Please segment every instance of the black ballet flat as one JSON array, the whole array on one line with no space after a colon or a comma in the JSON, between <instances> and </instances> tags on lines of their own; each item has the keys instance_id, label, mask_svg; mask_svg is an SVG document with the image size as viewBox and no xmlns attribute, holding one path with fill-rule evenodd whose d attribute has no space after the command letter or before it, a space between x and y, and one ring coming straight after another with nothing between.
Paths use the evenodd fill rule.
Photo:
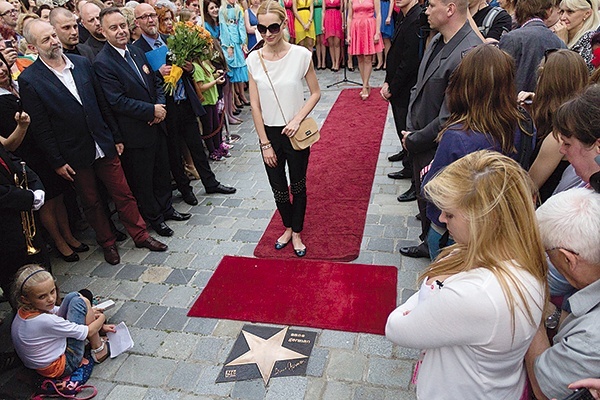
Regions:
<instances>
[{"instance_id":1,"label":"black ballet flat","mask_svg":"<svg viewBox=\"0 0 600 400\"><path fill-rule=\"evenodd\" d=\"M355 68L354 70L354 67L347 67L347 70L350 72L354 72Z\"/></svg>"},{"instance_id":2,"label":"black ballet flat","mask_svg":"<svg viewBox=\"0 0 600 400\"><path fill-rule=\"evenodd\" d=\"M80 260L79 256L78 254L74 252L69 255L66 255L62 254L57 248L58 256L66 262L75 262Z\"/></svg>"},{"instance_id":3,"label":"black ballet flat","mask_svg":"<svg viewBox=\"0 0 600 400\"><path fill-rule=\"evenodd\" d=\"M252 104L248 101L246 101L241 103L245 106L249 106Z\"/></svg>"},{"instance_id":4,"label":"black ballet flat","mask_svg":"<svg viewBox=\"0 0 600 400\"><path fill-rule=\"evenodd\" d=\"M276 250L280 250L286 247L291 240L290 238L290 241L283 243L276 241L275 246L274 246Z\"/></svg>"},{"instance_id":5,"label":"black ballet flat","mask_svg":"<svg viewBox=\"0 0 600 400\"><path fill-rule=\"evenodd\" d=\"M239 109L232 112L232 114L236 116L240 114L241 112Z\"/></svg>"},{"instance_id":6,"label":"black ballet flat","mask_svg":"<svg viewBox=\"0 0 600 400\"><path fill-rule=\"evenodd\" d=\"M81 243L80 245L76 247L69 244L69 246L73 251L78 253L82 252L86 252L90 250L89 246L84 243Z\"/></svg>"},{"instance_id":7,"label":"black ballet flat","mask_svg":"<svg viewBox=\"0 0 600 400\"><path fill-rule=\"evenodd\" d=\"M304 257L306 254L307 249L305 248L303 249L294 249L294 253L295 253L297 257Z\"/></svg>"}]
</instances>

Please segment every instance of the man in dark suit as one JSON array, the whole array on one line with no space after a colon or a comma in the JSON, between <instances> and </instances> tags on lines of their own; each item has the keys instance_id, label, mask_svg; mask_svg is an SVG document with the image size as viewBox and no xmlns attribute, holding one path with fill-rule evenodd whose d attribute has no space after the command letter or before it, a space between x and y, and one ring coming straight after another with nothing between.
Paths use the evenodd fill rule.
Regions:
<instances>
[{"instance_id":1,"label":"man in dark suit","mask_svg":"<svg viewBox=\"0 0 600 400\"><path fill-rule=\"evenodd\" d=\"M401 8L397 18L395 30L391 42L391 47L388 53L386 65L386 76L381 91L382 97L391 103L394 120L398 136L402 139L402 131L406 129L406 122L411 88L415 85L420 61L419 48L422 39L419 36L421 8L417 0L397 0L395 4ZM391 161L403 161L404 169L387 175L393 179L408 179L413 177L410 157L406 157L406 152L404 149L400 154L391 156ZM402 201L414 201L416 197L414 182L408 192L402 195Z\"/></svg>"},{"instance_id":2,"label":"man in dark suit","mask_svg":"<svg viewBox=\"0 0 600 400\"><path fill-rule=\"evenodd\" d=\"M64 54L74 54L82 56L88 59L92 64L95 57L94 51L87 45L79 43L79 33L77 21L75 15L65 8L57 7L50 12L49 19L50 24L54 27L62 45Z\"/></svg>"},{"instance_id":3,"label":"man in dark suit","mask_svg":"<svg viewBox=\"0 0 600 400\"><path fill-rule=\"evenodd\" d=\"M27 25L24 33L29 43L35 46L39 55L38 60L23 72L19 78L21 96L24 108L30 113L32 121L30 128L32 136L57 174L73 183L82 200L87 219L96 232L98 244L103 247L105 260L113 265L120 262L115 236L111 229L108 218L99 195L96 177L104 183L115 203L122 222L138 247L143 247L153 251L165 251L168 247L149 236L143 219L139 213L136 202L124 176L118 156L124 151L120 132L90 64L85 58L73 55L68 58L63 55L57 35L53 27L47 22L37 20Z\"/></svg>"},{"instance_id":4,"label":"man in dark suit","mask_svg":"<svg viewBox=\"0 0 600 400\"><path fill-rule=\"evenodd\" d=\"M43 264L46 269L50 270L50 261L44 244L38 232L33 238L33 246L41 252L29 256L27 252L21 213L39 210L44 203L44 189L42 183L33 171L26 167L28 190L16 185L15 174L21 183L23 179L22 170L19 159L9 153L0 144L0 219L3 225L0 234L0 285L6 298L11 296L10 288L14 279L14 274L21 266L31 263Z\"/></svg>"},{"instance_id":5,"label":"man in dark suit","mask_svg":"<svg viewBox=\"0 0 600 400\"><path fill-rule=\"evenodd\" d=\"M191 205L197 205L198 202L192 190L189 179L183 166L181 149L183 141L189 149L196 168L207 193L213 193L232 194L236 192L235 188L226 186L219 183L211 169L199 133L197 117L201 117L206 114L196 93L192 82L191 73L194 67L189 60L184 69L184 73L173 96L167 96L167 116L166 121L168 133L168 147L171 172L185 202ZM152 6L144 3L135 7L136 25L142 30L142 35L134 44L146 52L166 46L167 37L158 33L158 20L156 12ZM170 66L162 65L159 70L162 75L166 77L170 72Z\"/></svg>"},{"instance_id":6,"label":"man in dark suit","mask_svg":"<svg viewBox=\"0 0 600 400\"><path fill-rule=\"evenodd\" d=\"M106 39L102 33L99 17L101 9L95 3L87 2L80 7L80 12L81 22L84 27L89 33L89 37L84 43L93 49L94 55L97 55L102 49L106 43Z\"/></svg>"},{"instance_id":7,"label":"man in dark suit","mask_svg":"<svg viewBox=\"0 0 600 400\"><path fill-rule=\"evenodd\" d=\"M143 51L135 46L128 46L129 38L128 26L125 18L117 8L112 7L103 10L100 14L102 29L108 43L96 57L94 68L107 99L116 117L125 147L122 159L126 176L144 216L160 236L172 236L173 232L164 221L170 219L179 221L189 219L191 215L177 212L173 207L165 129L163 122L167 114L161 79L151 71Z\"/></svg>"},{"instance_id":8,"label":"man in dark suit","mask_svg":"<svg viewBox=\"0 0 600 400\"><path fill-rule=\"evenodd\" d=\"M430 0L426 12L431 29L438 30L438 34L434 36L424 54L419 67L416 84L411 91L407 120L407 130L402 131L404 148L411 154L422 230L420 238L423 242L419 246L404 247L400 249L401 254L411 257L429 257L429 253L425 240L429 227L425 212L426 202L421 195L421 172L432 162L437 146L436 138L449 116L445 100L445 92L451 75L462 59L462 52L482 43L481 39L473 30L467 20L468 6L467 0Z\"/></svg>"}]
</instances>

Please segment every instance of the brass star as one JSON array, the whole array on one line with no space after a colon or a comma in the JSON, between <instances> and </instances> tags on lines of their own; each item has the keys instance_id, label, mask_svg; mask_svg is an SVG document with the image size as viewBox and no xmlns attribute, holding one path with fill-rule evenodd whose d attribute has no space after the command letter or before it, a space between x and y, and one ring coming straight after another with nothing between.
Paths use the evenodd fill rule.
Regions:
<instances>
[{"instance_id":1,"label":"brass star","mask_svg":"<svg viewBox=\"0 0 600 400\"><path fill-rule=\"evenodd\" d=\"M274 335L267 339L265 339L243 330L242 331L250 350L228 363L226 366L250 364L255 363L258 367L265 384L268 384L275 363L280 360L289 360L302 358L306 358L307 356L284 347L282 345L289 327L286 327Z\"/></svg>"}]
</instances>

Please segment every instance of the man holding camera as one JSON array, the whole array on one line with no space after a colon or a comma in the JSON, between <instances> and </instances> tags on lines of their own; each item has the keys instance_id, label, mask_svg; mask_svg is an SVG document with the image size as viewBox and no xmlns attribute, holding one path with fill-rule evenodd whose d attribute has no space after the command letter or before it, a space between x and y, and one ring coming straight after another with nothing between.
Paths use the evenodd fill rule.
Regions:
<instances>
[{"instance_id":1,"label":"man holding camera","mask_svg":"<svg viewBox=\"0 0 600 400\"><path fill-rule=\"evenodd\" d=\"M206 114L195 91L191 75L195 66L188 60L184 67L184 74L178 83L173 96L167 96L167 118L168 144L170 167L178 188L185 202L191 205L197 205L198 201L194 194L182 162L181 143L185 143L190 152L196 168L207 193L213 193L232 194L236 192L235 188L226 186L219 183L211 169L202 142L197 118ZM158 17L153 7L146 3L136 6L135 11L136 25L142 30L142 36L133 44L147 52L167 46L167 36L158 34ZM165 64L159 68L160 75L165 76L169 75L172 66Z\"/></svg>"}]
</instances>

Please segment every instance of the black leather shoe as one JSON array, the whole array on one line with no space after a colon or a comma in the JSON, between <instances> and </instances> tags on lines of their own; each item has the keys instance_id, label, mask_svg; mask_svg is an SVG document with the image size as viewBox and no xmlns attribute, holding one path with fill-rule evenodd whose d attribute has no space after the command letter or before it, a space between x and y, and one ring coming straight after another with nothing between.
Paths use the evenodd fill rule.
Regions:
<instances>
[{"instance_id":1,"label":"black leather shoe","mask_svg":"<svg viewBox=\"0 0 600 400\"><path fill-rule=\"evenodd\" d=\"M428 248L427 244L423 242L417 246L401 247L399 251L404 256L415 258L428 258L430 257Z\"/></svg>"},{"instance_id":2,"label":"black leather shoe","mask_svg":"<svg viewBox=\"0 0 600 400\"><path fill-rule=\"evenodd\" d=\"M236 188L227 186L220 184L218 186L211 188L206 188L206 193L209 194L219 193L224 194L232 194L236 192Z\"/></svg>"},{"instance_id":3,"label":"black leather shoe","mask_svg":"<svg viewBox=\"0 0 600 400\"><path fill-rule=\"evenodd\" d=\"M401 161L405 158L406 154L406 151L404 150L400 151L400 152L388 157L388 161L392 162L396 162Z\"/></svg>"},{"instance_id":4,"label":"black leather shoe","mask_svg":"<svg viewBox=\"0 0 600 400\"><path fill-rule=\"evenodd\" d=\"M408 179L412 178L412 171L408 170L407 168L403 168L402 170L396 172L390 173L387 176L392 179Z\"/></svg>"},{"instance_id":5,"label":"black leather shoe","mask_svg":"<svg viewBox=\"0 0 600 400\"><path fill-rule=\"evenodd\" d=\"M120 260L120 257L116 245L112 245L104 248L103 249L104 257L106 261L107 262L112 265L114 265L119 264Z\"/></svg>"},{"instance_id":6,"label":"black leather shoe","mask_svg":"<svg viewBox=\"0 0 600 400\"><path fill-rule=\"evenodd\" d=\"M421 217L420 213L419 213L415 215L415 219L419 221L421 221Z\"/></svg>"},{"instance_id":7,"label":"black leather shoe","mask_svg":"<svg viewBox=\"0 0 600 400\"><path fill-rule=\"evenodd\" d=\"M175 233L174 232L165 222L161 222L160 224L152 224L153 229L161 236L171 236Z\"/></svg>"},{"instance_id":8,"label":"black leather shoe","mask_svg":"<svg viewBox=\"0 0 600 400\"><path fill-rule=\"evenodd\" d=\"M397 197L398 202L406 202L415 201L417 198L416 192L415 188L411 186L411 188Z\"/></svg>"},{"instance_id":9,"label":"black leather shoe","mask_svg":"<svg viewBox=\"0 0 600 400\"><path fill-rule=\"evenodd\" d=\"M116 230L113 232L116 238L116 241L121 242L126 240L127 239L127 235L124 233L118 230Z\"/></svg>"},{"instance_id":10,"label":"black leather shoe","mask_svg":"<svg viewBox=\"0 0 600 400\"><path fill-rule=\"evenodd\" d=\"M79 256L76 252L72 252L70 255L66 255L62 254L57 248L57 252L60 258L67 262L75 262L80 260Z\"/></svg>"},{"instance_id":11,"label":"black leather shoe","mask_svg":"<svg viewBox=\"0 0 600 400\"><path fill-rule=\"evenodd\" d=\"M191 215L190 213L181 213L175 210L174 210L172 214L168 217L165 219L169 220L180 221L184 221L190 219Z\"/></svg>"},{"instance_id":12,"label":"black leather shoe","mask_svg":"<svg viewBox=\"0 0 600 400\"><path fill-rule=\"evenodd\" d=\"M198 201L196 197L192 191L186 193L182 193L182 197L185 203L194 206L198 204Z\"/></svg>"},{"instance_id":13,"label":"black leather shoe","mask_svg":"<svg viewBox=\"0 0 600 400\"><path fill-rule=\"evenodd\" d=\"M84 243L82 243L77 247L71 246L69 243L69 246L73 251L78 253L81 252L86 252L90 250L89 246Z\"/></svg>"}]
</instances>

